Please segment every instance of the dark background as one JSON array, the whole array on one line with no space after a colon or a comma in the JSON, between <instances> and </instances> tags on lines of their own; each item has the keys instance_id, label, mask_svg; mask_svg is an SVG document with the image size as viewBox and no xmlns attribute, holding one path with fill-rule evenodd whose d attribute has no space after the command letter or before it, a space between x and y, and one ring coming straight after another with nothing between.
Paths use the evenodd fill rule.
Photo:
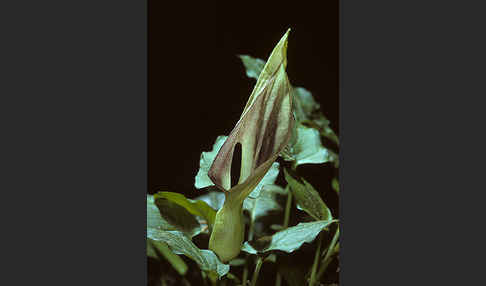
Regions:
<instances>
[{"instance_id":1,"label":"dark background","mask_svg":"<svg viewBox=\"0 0 486 286\"><path fill-rule=\"evenodd\" d=\"M242 2L224 1L184 4L167 3L149 0L148 43L148 182L150 194L160 190L179 192L191 197L199 194L193 186L195 176L199 167L199 159L202 151L209 151L218 135L229 134L239 117L256 81L247 77L243 66L237 54L246 54L266 60L273 48L288 28L292 29L289 37L287 73L292 84L310 90L331 122L331 126L339 135L339 100L338 96L339 34L338 1L309 2L305 5L290 5L262 2ZM315 169L310 167L310 182L318 184L322 180L321 165Z\"/></svg>"}]
</instances>

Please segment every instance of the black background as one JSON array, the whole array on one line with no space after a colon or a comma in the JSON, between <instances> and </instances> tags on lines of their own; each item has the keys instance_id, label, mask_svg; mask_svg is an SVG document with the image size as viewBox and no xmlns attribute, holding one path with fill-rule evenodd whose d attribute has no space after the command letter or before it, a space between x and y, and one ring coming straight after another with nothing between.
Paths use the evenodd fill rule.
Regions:
<instances>
[{"instance_id":1,"label":"black background","mask_svg":"<svg viewBox=\"0 0 486 286\"><path fill-rule=\"evenodd\" d=\"M149 0L148 82L149 186L150 193L161 190L179 192L191 197L198 194L193 186L201 152L210 150L217 136L229 134L239 117L256 81L247 77L244 68L237 54L246 54L266 60L273 48L289 27L291 31L289 36L287 72L292 85L307 88L320 104L325 115L331 122L331 126L339 135L339 99L338 94L339 36L339 18L338 1L309 2L305 5L289 5L272 3L267 1L255 2L236 2L230 1L204 2L204 6L196 3L179 5ZM314 183L318 184L322 179L319 169L309 166L310 171L315 177ZM178 17L166 17L176 12Z\"/></svg>"}]
</instances>

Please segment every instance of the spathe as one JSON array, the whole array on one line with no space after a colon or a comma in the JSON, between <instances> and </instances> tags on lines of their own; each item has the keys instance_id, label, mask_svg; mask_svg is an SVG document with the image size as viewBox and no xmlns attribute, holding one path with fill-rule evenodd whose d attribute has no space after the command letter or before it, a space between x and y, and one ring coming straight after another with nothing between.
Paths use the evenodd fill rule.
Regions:
<instances>
[{"instance_id":1,"label":"spathe","mask_svg":"<svg viewBox=\"0 0 486 286\"><path fill-rule=\"evenodd\" d=\"M263 177L289 141L294 122L292 108L291 87L285 70L287 63L286 54L289 29L281 39L272 52L260 75L249 99L239 120L218 153L208 173L212 182L222 190L232 193L239 192L239 197L246 197ZM241 144L242 156L240 177L236 186L231 186L231 168L234 150L237 143Z\"/></svg>"}]
</instances>

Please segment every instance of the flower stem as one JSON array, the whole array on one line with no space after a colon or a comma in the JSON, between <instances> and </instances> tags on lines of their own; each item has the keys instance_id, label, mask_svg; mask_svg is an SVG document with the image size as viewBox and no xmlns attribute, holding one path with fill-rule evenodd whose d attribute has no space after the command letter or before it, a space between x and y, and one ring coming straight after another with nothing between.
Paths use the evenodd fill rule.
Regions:
<instances>
[{"instance_id":1,"label":"flower stem","mask_svg":"<svg viewBox=\"0 0 486 286\"><path fill-rule=\"evenodd\" d=\"M283 229L287 228L288 226L290 215L290 211L292 203L292 194L289 187L287 186L288 195L287 198L285 212L284 216Z\"/></svg>"},{"instance_id":2,"label":"flower stem","mask_svg":"<svg viewBox=\"0 0 486 286\"><path fill-rule=\"evenodd\" d=\"M286 188L288 193L287 198L284 216L283 229L286 229L288 226L290 216L290 212L292 203L292 194L289 187L287 186ZM276 281L275 282L275 286L280 286L281 284L282 279L281 274L277 271Z\"/></svg>"},{"instance_id":3,"label":"flower stem","mask_svg":"<svg viewBox=\"0 0 486 286\"><path fill-rule=\"evenodd\" d=\"M251 286L256 286L256 284L261 267L263 263L263 261L262 257L258 257L255 268L254 272L252 277Z\"/></svg>"},{"instance_id":4,"label":"flower stem","mask_svg":"<svg viewBox=\"0 0 486 286\"><path fill-rule=\"evenodd\" d=\"M282 285L281 284L281 282L282 278L280 273L278 272L277 271L276 281L275 285L278 286Z\"/></svg>"},{"instance_id":5,"label":"flower stem","mask_svg":"<svg viewBox=\"0 0 486 286\"><path fill-rule=\"evenodd\" d=\"M312 267L310 280L309 285L312 286L316 283L316 275L317 267L319 263L320 251L322 243L322 236L319 236L318 244L314 259L314 261Z\"/></svg>"},{"instance_id":6,"label":"flower stem","mask_svg":"<svg viewBox=\"0 0 486 286\"><path fill-rule=\"evenodd\" d=\"M245 286L246 286L248 278L248 271L247 262L245 262L243 273L242 280L242 285Z\"/></svg>"},{"instance_id":7,"label":"flower stem","mask_svg":"<svg viewBox=\"0 0 486 286\"><path fill-rule=\"evenodd\" d=\"M339 225L334 236L328 248L325 256L323 260L320 268L317 274L317 279L320 280L320 279L324 273L326 271L327 267L331 261L332 255L334 254L337 241L339 237Z\"/></svg>"}]
</instances>

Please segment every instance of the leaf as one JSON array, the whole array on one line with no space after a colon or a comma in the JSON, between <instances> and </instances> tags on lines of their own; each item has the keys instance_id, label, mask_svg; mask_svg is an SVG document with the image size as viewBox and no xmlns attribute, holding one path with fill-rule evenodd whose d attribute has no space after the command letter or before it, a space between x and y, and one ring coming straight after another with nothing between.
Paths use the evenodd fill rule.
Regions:
<instances>
[{"instance_id":1,"label":"leaf","mask_svg":"<svg viewBox=\"0 0 486 286\"><path fill-rule=\"evenodd\" d=\"M297 203L300 207L303 210L316 220L332 220L332 215L330 211L322 199L319 194L305 179L301 178L303 184L289 174L285 168L284 170L285 178L290 187L292 193Z\"/></svg>"},{"instance_id":2,"label":"leaf","mask_svg":"<svg viewBox=\"0 0 486 286\"><path fill-rule=\"evenodd\" d=\"M178 204L164 198L156 198L154 195L154 201L159 210L160 214L166 222L167 222L176 229L183 232L190 237L192 237L198 234L203 230L201 226L194 216L183 207Z\"/></svg>"},{"instance_id":3,"label":"leaf","mask_svg":"<svg viewBox=\"0 0 486 286\"><path fill-rule=\"evenodd\" d=\"M243 208L249 211L251 220L256 221L260 217L267 215L269 212L282 210L282 208L277 202L275 197L279 194L285 194L285 189L279 186L275 185L265 185L262 189L258 197L255 198L249 197L245 199L243 204Z\"/></svg>"},{"instance_id":4,"label":"leaf","mask_svg":"<svg viewBox=\"0 0 486 286\"><path fill-rule=\"evenodd\" d=\"M270 168L262 179L254 189L249 195L249 197L253 198L257 198L259 196L260 192L264 186L270 185L274 185L279 173L279 163L277 162L273 162L272 166Z\"/></svg>"},{"instance_id":5,"label":"leaf","mask_svg":"<svg viewBox=\"0 0 486 286\"><path fill-rule=\"evenodd\" d=\"M157 259L165 258L174 268L180 275L185 275L188 269L188 267L184 261L177 255L170 250L168 245L164 242L147 239L147 256Z\"/></svg>"},{"instance_id":6,"label":"leaf","mask_svg":"<svg viewBox=\"0 0 486 286\"><path fill-rule=\"evenodd\" d=\"M292 94L294 98L294 111L296 116L296 120L300 122L312 120L312 115L320 109L320 104L316 102L311 93L307 89L300 87L293 87Z\"/></svg>"},{"instance_id":7,"label":"leaf","mask_svg":"<svg viewBox=\"0 0 486 286\"><path fill-rule=\"evenodd\" d=\"M208 172L213 162L215 157L218 153L223 144L226 140L228 136L218 136L213 146L212 151L208 152L202 152L200 159L200 167L197 174L195 178L195 187L198 189L204 188L209 186L213 186L214 184L208 176Z\"/></svg>"},{"instance_id":8,"label":"leaf","mask_svg":"<svg viewBox=\"0 0 486 286\"><path fill-rule=\"evenodd\" d=\"M246 71L246 75L251 78L258 79L259 76L265 65L265 61L261 59L255 58L248 55L239 55L239 56L243 63L245 67Z\"/></svg>"},{"instance_id":9,"label":"leaf","mask_svg":"<svg viewBox=\"0 0 486 286\"><path fill-rule=\"evenodd\" d=\"M217 274L219 278L220 278L228 273L230 266L222 263L212 251L199 249L192 241L181 232L177 231L165 231L153 229L147 229L147 237L153 240L166 242L172 251L177 254L182 254L190 258L196 262L202 270Z\"/></svg>"},{"instance_id":10,"label":"leaf","mask_svg":"<svg viewBox=\"0 0 486 286\"><path fill-rule=\"evenodd\" d=\"M336 144L339 145L339 139L337 135L335 133L330 127L330 121L321 113L323 112L319 112L314 118L313 121L319 129L321 133L321 135L329 139Z\"/></svg>"},{"instance_id":11,"label":"leaf","mask_svg":"<svg viewBox=\"0 0 486 286\"><path fill-rule=\"evenodd\" d=\"M271 240L269 244L265 247L258 251L251 245L247 242L244 243L242 250L248 253L253 254L262 253L274 250L279 250L284 251L290 253L296 250L301 247L303 243L307 242L308 243L312 242L321 231L332 223L338 220L322 220L320 221L311 222L305 223L300 223L296 226L290 227L284 230L278 232L271 236Z\"/></svg>"},{"instance_id":12,"label":"leaf","mask_svg":"<svg viewBox=\"0 0 486 286\"><path fill-rule=\"evenodd\" d=\"M294 113L298 122L307 124L314 128L318 129L322 136L326 137L332 141L339 146L339 140L337 136L333 130L329 126L330 122L324 115L320 110L320 104L316 102L312 95L309 91L304 88L300 87L295 87L292 91L294 107Z\"/></svg>"},{"instance_id":13,"label":"leaf","mask_svg":"<svg viewBox=\"0 0 486 286\"><path fill-rule=\"evenodd\" d=\"M212 227L215 219L216 211L212 208L205 202L200 200L196 200L188 199L183 195L179 193L169 192L159 192L154 195L154 199L166 199L183 207L190 213L194 215L199 216L207 220L208 224Z\"/></svg>"},{"instance_id":14,"label":"leaf","mask_svg":"<svg viewBox=\"0 0 486 286\"><path fill-rule=\"evenodd\" d=\"M331 184L332 184L332 188L339 194L339 182L337 178L333 178Z\"/></svg>"},{"instance_id":15,"label":"leaf","mask_svg":"<svg viewBox=\"0 0 486 286\"><path fill-rule=\"evenodd\" d=\"M206 194L195 198L196 200L200 200L205 202L214 209L218 210L222 207L225 200L225 194L219 191L213 191Z\"/></svg>"},{"instance_id":16,"label":"leaf","mask_svg":"<svg viewBox=\"0 0 486 286\"><path fill-rule=\"evenodd\" d=\"M147 229L151 228L163 230L175 230L176 228L170 224L163 218L162 217L159 210L157 206L155 205L153 196L149 195L147 195L147 225Z\"/></svg>"},{"instance_id":17,"label":"leaf","mask_svg":"<svg viewBox=\"0 0 486 286\"><path fill-rule=\"evenodd\" d=\"M159 259L159 257L152 244L150 239L146 239L146 248L147 256L155 259Z\"/></svg>"},{"instance_id":18,"label":"leaf","mask_svg":"<svg viewBox=\"0 0 486 286\"><path fill-rule=\"evenodd\" d=\"M330 155L328 150L324 148L321 142L319 131L313 128L307 127L299 123L296 128L296 136L292 141L287 148L287 155L288 153L296 166L309 163L316 164L328 162L330 159Z\"/></svg>"}]
</instances>

